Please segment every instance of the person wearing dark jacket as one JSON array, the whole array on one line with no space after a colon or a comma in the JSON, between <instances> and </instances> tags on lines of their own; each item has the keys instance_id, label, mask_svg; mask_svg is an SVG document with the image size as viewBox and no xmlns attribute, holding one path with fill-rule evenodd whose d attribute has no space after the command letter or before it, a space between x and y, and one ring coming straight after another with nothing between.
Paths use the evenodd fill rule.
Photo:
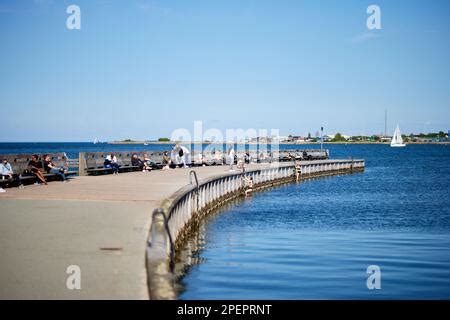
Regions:
<instances>
[{"instance_id":1,"label":"person wearing dark jacket","mask_svg":"<svg viewBox=\"0 0 450 320\"><path fill-rule=\"evenodd\" d=\"M28 170L34 175L35 175L38 180L45 185L47 185L45 178L40 170L41 168L42 170L42 163L43 162L39 161L39 158L37 154L33 154L28 164Z\"/></svg>"},{"instance_id":2,"label":"person wearing dark jacket","mask_svg":"<svg viewBox=\"0 0 450 320\"><path fill-rule=\"evenodd\" d=\"M64 182L66 181L65 172L65 168L63 167L57 167L53 162L50 156L51 155L45 155L44 158L44 170L48 173L50 173L59 176L62 182Z\"/></svg>"},{"instance_id":3,"label":"person wearing dark jacket","mask_svg":"<svg viewBox=\"0 0 450 320\"><path fill-rule=\"evenodd\" d=\"M135 153L132 157L131 161L131 165L135 167L137 167L144 172L147 171L147 166L145 162L138 158L138 157Z\"/></svg>"}]
</instances>

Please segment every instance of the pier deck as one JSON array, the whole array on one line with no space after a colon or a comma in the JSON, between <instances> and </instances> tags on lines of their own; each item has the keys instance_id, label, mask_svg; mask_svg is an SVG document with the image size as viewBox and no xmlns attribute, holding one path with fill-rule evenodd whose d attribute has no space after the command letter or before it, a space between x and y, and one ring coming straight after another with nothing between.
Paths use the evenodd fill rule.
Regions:
<instances>
[{"instance_id":1,"label":"pier deck","mask_svg":"<svg viewBox=\"0 0 450 320\"><path fill-rule=\"evenodd\" d=\"M166 198L183 186L189 183L189 169L176 169L149 173L135 172L116 175L77 177L68 183L53 182L46 186L28 186L24 189L12 188L0 194L0 299L148 299L145 263L145 251L146 241L150 227L152 211ZM69 265L78 265L81 269L81 290L68 290L66 286L67 277L66 270ZM200 180L228 172L228 166L195 168ZM248 169L264 167L268 165L249 165Z\"/></svg>"}]
</instances>

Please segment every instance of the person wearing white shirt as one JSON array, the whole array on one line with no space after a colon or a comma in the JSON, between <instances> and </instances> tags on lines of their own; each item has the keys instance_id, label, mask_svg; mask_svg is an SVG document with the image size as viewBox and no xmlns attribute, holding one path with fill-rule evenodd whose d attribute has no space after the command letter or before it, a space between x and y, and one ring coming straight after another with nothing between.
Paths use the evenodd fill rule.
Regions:
<instances>
[{"instance_id":1,"label":"person wearing white shirt","mask_svg":"<svg viewBox=\"0 0 450 320\"><path fill-rule=\"evenodd\" d=\"M114 154L110 154L106 156L104 163L104 167L107 168L111 168L113 173L114 174L118 174L120 165L119 165L116 157Z\"/></svg>"},{"instance_id":2,"label":"person wearing white shirt","mask_svg":"<svg viewBox=\"0 0 450 320\"><path fill-rule=\"evenodd\" d=\"M16 183L20 186L19 176L16 173L15 175L11 165L5 157L0 164L0 178L3 180L13 180L12 182L10 181L7 182L7 185L12 185L10 184ZM0 192L6 192L4 189L0 188Z\"/></svg>"},{"instance_id":3,"label":"person wearing white shirt","mask_svg":"<svg viewBox=\"0 0 450 320\"><path fill-rule=\"evenodd\" d=\"M14 173L12 168L10 164L7 159L3 159L1 164L0 165L0 172L3 180L4 178L8 179L12 178Z\"/></svg>"},{"instance_id":4,"label":"person wearing white shirt","mask_svg":"<svg viewBox=\"0 0 450 320\"><path fill-rule=\"evenodd\" d=\"M234 166L235 156L235 152L233 147L230 147L228 151L228 160L230 167L230 171L234 171L233 166Z\"/></svg>"}]
</instances>

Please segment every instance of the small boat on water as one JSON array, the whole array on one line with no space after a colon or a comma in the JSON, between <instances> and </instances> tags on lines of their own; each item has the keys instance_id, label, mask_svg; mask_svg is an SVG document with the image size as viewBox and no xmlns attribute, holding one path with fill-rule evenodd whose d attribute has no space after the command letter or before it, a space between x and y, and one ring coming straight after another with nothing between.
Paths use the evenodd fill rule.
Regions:
<instances>
[{"instance_id":1,"label":"small boat on water","mask_svg":"<svg viewBox=\"0 0 450 320\"><path fill-rule=\"evenodd\" d=\"M394 134L392 138L390 146L393 147L403 147L407 146L403 143L403 141L400 130L398 124L395 130Z\"/></svg>"},{"instance_id":2,"label":"small boat on water","mask_svg":"<svg viewBox=\"0 0 450 320\"><path fill-rule=\"evenodd\" d=\"M95 144L99 143L99 141L96 137L93 142L93 144Z\"/></svg>"}]
</instances>

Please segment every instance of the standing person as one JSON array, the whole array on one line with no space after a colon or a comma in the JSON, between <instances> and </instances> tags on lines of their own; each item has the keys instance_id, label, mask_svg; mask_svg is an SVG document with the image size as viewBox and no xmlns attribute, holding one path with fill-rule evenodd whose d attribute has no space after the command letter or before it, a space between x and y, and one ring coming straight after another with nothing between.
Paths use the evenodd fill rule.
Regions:
<instances>
[{"instance_id":1,"label":"standing person","mask_svg":"<svg viewBox=\"0 0 450 320\"><path fill-rule=\"evenodd\" d=\"M185 159L184 150L180 147L178 151L178 157L177 164L181 165L180 166L181 168L181 166L185 167Z\"/></svg>"},{"instance_id":2,"label":"standing person","mask_svg":"<svg viewBox=\"0 0 450 320\"><path fill-rule=\"evenodd\" d=\"M105 158L104 165L105 168L109 168L112 169L113 174L118 174L119 172L119 165L117 159L115 155L111 153Z\"/></svg>"},{"instance_id":3,"label":"standing person","mask_svg":"<svg viewBox=\"0 0 450 320\"><path fill-rule=\"evenodd\" d=\"M188 164L190 164L190 152L188 148L184 146L180 146L180 151L179 151L181 155L180 154L181 161L181 165L182 163L183 168L188 168Z\"/></svg>"},{"instance_id":4,"label":"standing person","mask_svg":"<svg viewBox=\"0 0 450 320\"><path fill-rule=\"evenodd\" d=\"M60 177L62 182L66 182L65 172L65 168L63 167L57 167L52 161L50 155L45 155L44 158L44 170L48 173L54 174Z\"/></svg>"},{"instance_id":5,"label":"standing person","mask_svg":"<svg viewBox=\"0 0 450 320\"><path fill-rule=\"evenodd\" d=\"M250 163L250 153L247 151L245 154L245 163L248 164Z\"/></svg>"},{"instance_id":6,"label":"standing person","mask_svg":"<svg viewBox=\"0 0 450 320\"><path fill-rule=\"evenodd\" d=\"M231 146L228 151L228 160L230 167L229 171L234 171L233 167L234 167L235 156L235 152L233 147Z\"/></svg>"},{"instance_id":7,"label":"standing person","mask_svg":"<svg viewBox=\"0 0 450 320\"><path fill-rule=\"evenodd\" d=\"M40 169L42 169L42 164L40 160L39 162L39 158L37 154L33 154L28 164L28 170L34 175L35 175L38 180L45 185L47 185L47 182Z\"/></svg>"}]
</instances>

